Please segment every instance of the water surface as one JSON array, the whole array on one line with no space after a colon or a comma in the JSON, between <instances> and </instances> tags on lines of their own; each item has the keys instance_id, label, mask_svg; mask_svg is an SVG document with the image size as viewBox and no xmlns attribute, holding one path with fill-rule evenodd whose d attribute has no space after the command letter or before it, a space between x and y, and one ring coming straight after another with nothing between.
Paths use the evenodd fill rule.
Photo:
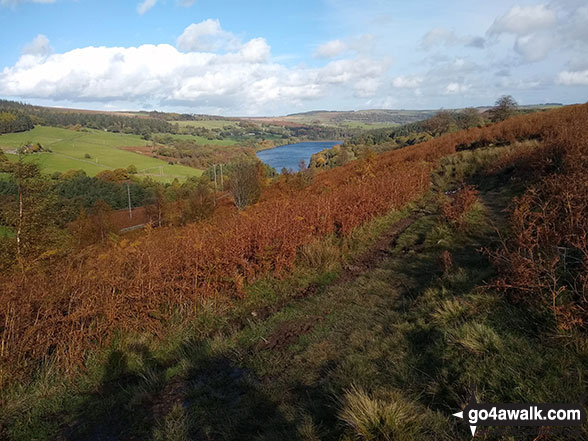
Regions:
<instances>
[{"instance_id":1,"label":"water surface","mask_svg":"<svg viewBox=\"0 0 588 441\"><path fill-rule=\"evenodd\" d=\"M285 145L257 152L257 155L260 160L274 168L279 172L284 168L298 171L300 161L304 160L307 166L312 155L322 150L330 148L338 144L342 144L342 141L322 141L318 142L304 142L293 144Z\"/></svg>"}]
</instances>

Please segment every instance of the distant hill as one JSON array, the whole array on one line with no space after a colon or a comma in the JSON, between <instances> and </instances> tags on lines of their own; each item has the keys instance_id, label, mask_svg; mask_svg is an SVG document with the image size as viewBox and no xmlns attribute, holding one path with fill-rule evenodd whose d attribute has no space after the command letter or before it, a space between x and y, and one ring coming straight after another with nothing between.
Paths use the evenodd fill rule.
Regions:
<instances>
[{"instance_id":1,"label":"distant hill","mask_svg":"<svg viewBox=\"0 0 588 441\"><path fill-rule=\"evenodd\" d=\"M305 124L339 125L351 127L368 128L374 128L386 126L407 124L425 120L438 113L440 109L409 110L401 109L367 109L369 110L346 111L333 111L321 110L290 114L280 118L272 118L296 123ZM522 110L537 110L563 106L559 103L546 103L544 104L524 105L518 106ZM476 109L481 113L490 110L493 106L481 106ZM444 109L451 111L458 111L463 109Z\"/></svg>"},{"instance_id":2,"label":"distant hill","mask_svg":"<svg viewBox=\"0 0 588 441\"><path fill-rule=\"evenodd\" d=\"M423 120L428 118L438 112L438 110L405 110L401 109L397 110L373 109L368 110L346 111L314 111L287 115L282 119L310 124L325 124L330 125L334 124L351 125L355 123L359 125L377 125L400 125Z\"/></svg>"}]
</instances>

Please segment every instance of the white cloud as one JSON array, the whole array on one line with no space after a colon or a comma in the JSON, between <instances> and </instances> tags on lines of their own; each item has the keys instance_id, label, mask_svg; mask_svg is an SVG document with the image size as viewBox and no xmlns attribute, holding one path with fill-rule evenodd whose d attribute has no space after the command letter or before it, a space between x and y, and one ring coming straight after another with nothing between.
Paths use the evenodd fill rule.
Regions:
<instances>
[{"instance_id":1,"label":"white cloud","mask_svg":"<svg viewBox=\"0 0 588 441\"><path fill-rule=\"evenodd\" d=\"M183 7L190 7L194 5L195 1L196 0L179 0L179 5Z\"/></svg>"},{"instance_id":2,"label":"white cloud","mask_svg":"<svg viewBox=\"0 0 588 441\"><path fill-rule=\"evenodd\" d=\"M53 48L49 45L49 40L44 34L39 34L30 42L24 46L22 53L30 55L38 55L43 56L48 55L53 52Z\"/></svg>"},{"instance_id":3,"label":"white cloud","mask_svg":"<svg viewBox=\"0 0 588 441\"><path fill-rule=\"evenodd\" d=\"M346 44L340 40L331 40L319 46L316 50L314 54L314 58L330 58L335 57L339 55L344 52L347 48Z\"/></svg>"},{"instance_id":4,"label":"white cloud","mask_svg":"<svg viewBox=\"0 0 588 441\"><path fill-rule=\"evenodd\" d=\"M191 51L204 51L229 50L234 49L240 46L239 40L230 32L223 30L218 19L208 19L199 23L194 23L185 28L184 32L177 38L177 46L180 50L188 52Z\"/></svg>"},{"instance_id":5,"label":"white cloud","mask_svg":"<svg viewBox=\"0 0 588 441\"><path fill-rule=\"evenodd\" d=\"M541 31L553 27L557 22L557 16L556 11L543 4L529 6L521 6L515 5L504 15L496 19L489 30L489 34L494 34L509 33L517 35L527 35L535 31Z\"/></svg>"},{"instance_id":6,"label":"white cloud","mask_svg":"<svg viewBox=\"0 0 588 441\"><path fill-rule=\"evenodd\" d=\"M423 77L419 76L398 76L393 79L392 83L393 87L398 88L415 89L419 87L423 82Z\"/></svg>"},{"instance_id":7,"label":"white cloud","mask_svg":"<svg viewBox=\"0 0 588 441\"><path fill-rule=\"evenodd\" d=\"M346 44L349 50L364 54L373 52L378 43L378 39L375 35L367 33L368 34L362 34L350 39Z\"/></svg>"},{"instance_id":8,"label":"white cloud","mask_svg":"<svg viewBox=\"0 0 588 441\"><path fill-rule=\"evenodd\" d=\"M376 96L381 84L381 80L379 78L375 78L362 78L358 80L354 85L355 95L360 98L367 98Z\"/></svg>"},{"instance_id":9,"label":"white cloud","mask_svg":"<svg viewBox=\"0 0 588 441\"><path fill-rule=\"evenodd\" d=\"M235 113L256 113L276 108L285 109L335 93L343 97L368 97L376 94L387 69L386 65L369 58L344 59L331 62L320 68L288 67L271 61L271 48L264 38L255 38L226 53L195 51L183 52L168 44L146 45L135 47L85 47L62 53L47 53L49 41L38 35L27 54L23 53L17 63L0 71L0 96L41 99L56 101L104 103L151 103L157 106L179 106Z\"/></svg>"},{"instance_id":10,"label":"white cloud","mask_svg":"<svg viewBox=\"0 0 588 441\"><path fill-rule=\"evenodd\" d=\"M264 38L257 38L248 42L244 45L240 49L239 53L245 61L255 63L261 63L267 61L269 58L271 49Z\"/></svg>"},{"instance_id":11,"label":"white cloud","mask_svg":"<svg viewBox=\"0 0 588 441\"><path fill-rule=\"evenodd\" d=\"M139 15L143 15L146 13L155 6L158 0L144 0L144 1L138 4L137 7L137 11Z\"/></svg>"},{"instance_id":12,"label":"white cloud","mask_svg":"<svg viewBox=\"0 0 588 441\"><path fill-rule=\"evenodd\" d=\"M386 69L385 63L377 63L373 60L368 58L357 58L355 59L344 59L331 62L317 71L318 81L324 84L344 84L353 82L360 79L378 78L383 74Z\"/></svg>"},{"instance_id":13,"label":"white cloud","mask_svg":"<svg viewBox=\"0 0 588 441\"><path fill-rule=\"evenodd\" d=\"M539 61L545 58L554 47L556 43L553 36L543 33L539 34L534 34L521 36L516 39L514 47L515 51L521 55L526 61L530 62Z\"/></svg>"},{"instance_id":14,"label":"white cloud","mask_svg":"<svg viewBox=\"0 0 588 441\"><path fill-rule=\"evenodd\" d=\"M588 69L581 71L564 71L560 73L557 78L556 83L559 84L569 86L579 85L584 86L588 86Z\"/></svg>"},{"instance_id":15,"label":"white cloud","mask_svg":"<svg viewBox=\"0 0 588 441\"><path fill-rule=\"evenodd\" d=\"M454 44L458 41L458 37L453 31L443 28L438 27L431 30L424 35L421 42L421 47L427 50L432 48L437 45L449 45Z\"/></svg>"},{"instance_id":16,"label":"white cloud","mask_svg":"<svg viewBox=\"0 0 588 441\"><path fill-rule=\"evenodd\" d=\"M463 93L469 90L469 86L455 82L450 82L446 87L444 93L448 95L452 95L459 94Z\"/></svg>"},{"instance_id":17,"label":"white cloud","mask_svg":"<svg viewBox=\"0 0 588 441\"><path fill-rule=\"evenodd\" d=\"M561 53L568 52L572 58L580 53L584 54L588 49L588 6L583 2L572 0L553 0L549 5L543 4L523 7L515 6L504 15L496 19L486 34L490 36L499 36L505 34L509 34L515 37L513 49L526 62L535 62L545 59L555 48Z\"/></svg>"},{"instance_id":18,"label":"white cloud","mask_svg":"<svg viewBox=\"0 0 588 441\"><path fill-rule=\"evenodd\" d=\"M460 45L482 49L485 45L485 39L481 37L469 36L459 36L454 31L440 27L432 29L423 36L420 44L422 49L429 50L437 46L453 46Z\"/></svg>"},{"instance_id":19,"label":"white cloud","mask_svg":"<svg viewBox=\"0 0 588 441\"><path fill-rule=\"evenodd\" d=\"M428 77L442 79L449 78L454 81L458 77L469 74L478 74L484 70L483 67L475 63L468 58L457 57L453 59L444 60L434 64L428 73Z\"/></svg>"}]
</instances>

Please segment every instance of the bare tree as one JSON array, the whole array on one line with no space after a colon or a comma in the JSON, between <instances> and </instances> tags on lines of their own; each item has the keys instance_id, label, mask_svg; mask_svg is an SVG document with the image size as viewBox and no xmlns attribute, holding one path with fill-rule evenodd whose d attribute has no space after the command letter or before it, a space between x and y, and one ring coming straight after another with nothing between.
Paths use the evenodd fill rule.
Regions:
<instances>
[{"instance_id":1,"label":"bare tree","mask_svg":"<svg viewBox=\"0 0 588 441\"><path fill-rule=\"evenodd\" d=\"M234 198L235 205L240 209L244 208L248 205L255 203L260 198L263 174L263 168L260 163L241 161L232 166L230 181L231 192Z\"/></svg>"},{"instance_id":2,"label":"bare tree","mask_svg":"<svg viewBox=\"0 0 588 441\"><path fill-rule=\"evenodd\" d=\"M496 101L495 106L492 110L492 121L497 122L505 120L513 116L517 113L518 104L512 96L508 95L504 95Z\"/></svg>"},{"instance_id":3,"label":"bare tree","mask_svg":"<svg viewBox=\"0 0 588 441\"><path fill-rule=\"evenodd\" d=\"M477 109L469 107L462 110L457 116L458 123L460 128L464 129L483 126L484 121L480 113Z\"/></svg>"}]
</instances>

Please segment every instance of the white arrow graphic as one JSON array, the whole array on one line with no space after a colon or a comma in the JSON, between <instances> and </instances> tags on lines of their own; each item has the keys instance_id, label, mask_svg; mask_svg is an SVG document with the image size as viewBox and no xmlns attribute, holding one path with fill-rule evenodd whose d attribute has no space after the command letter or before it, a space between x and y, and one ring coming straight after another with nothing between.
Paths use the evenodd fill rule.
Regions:
<instances>
[{"instance_id":1,"label":"white arrow graphic","mask_svg":"<svg viewBox=\"0 0 588 441\"><path fill-rule=\"evenodd\" d=\"M463 418L463 411L452 414L452 415L456 417L464 419ZM477 429L477 426L470 426L471 432L472 432L472 436L475 436L475 433Z\"/></svg>"}]
</instances>

